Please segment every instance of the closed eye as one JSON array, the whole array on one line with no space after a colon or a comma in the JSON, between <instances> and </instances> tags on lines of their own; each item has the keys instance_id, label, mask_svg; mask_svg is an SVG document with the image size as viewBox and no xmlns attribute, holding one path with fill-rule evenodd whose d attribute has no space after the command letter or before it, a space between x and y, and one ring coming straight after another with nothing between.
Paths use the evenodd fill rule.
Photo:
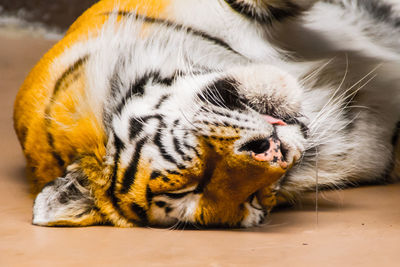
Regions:
<instances>
[{"instance_id":1,"label":"closed eye","mask_svg":"<svg viewBox=\"0 0 400 267\"><path fill-rule=\"evenodd\" d=\"M166 193L162 194L172 199L179 199L184 197L189 194L193 192L194 191L187 191L189 192L177 193Z\"/></svg>"},{"instance_id":2,"label":"closed eye","mask_svg":"<svg viewBox=\"0 0 400 267\"><path fill-rule=\"evenodd\" d=\"M169 198L174 199L178 199L182 198L191 193L194 193L197 187L197 185L195 186L193 186L179 190L171 191L167 193L163 193L162 195L167 196Z\"/></svg>"}]
</instances>

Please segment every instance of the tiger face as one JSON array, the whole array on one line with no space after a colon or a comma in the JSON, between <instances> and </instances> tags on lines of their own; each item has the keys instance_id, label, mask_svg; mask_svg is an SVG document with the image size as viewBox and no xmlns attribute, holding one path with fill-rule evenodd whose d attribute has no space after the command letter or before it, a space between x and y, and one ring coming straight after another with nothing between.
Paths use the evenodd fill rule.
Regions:
<instances>
[{"instance_id":1,"label":"tiger face","mask_svg":"<svg viewBox=\"0 0 400 267\"><path fill-rule=\"evenodd\" d=\"M299 101L302 91L297 81L287 73L275 67L263 65L250 65L231 69L223 72L211 72L166 78L154 72L127 82L115 77L111 86L128 93L120 95L119 100L105 105L104 120L108 133L107 154L101 167L84 157L67 169L67 185L57 182L46 186L35 200L33 223L41 225L77 225L107 222L119 226L145 225L168 226L178 223L189 223L201 226L249 227L261 223L265 215L275 204L274 191L281 177L300 159L306 144L307 130ZM78 208L80 216L71 218L67 213ZM128 84L129 88L125 91L120 87ZM55 211L64 211L57 215Z\"/></svg>"},{"instance_id":2,"label":"tiger face","mask_svg":"<svg viewBox=\"0 0 400 267\"><path fill-rule=\"evenodd\" d=\"M258 65L247 67L240 67L224 72L218 72L178 77L170 81L157 74L149 74L130 83L113 82L115 87L130 84L132 89L128 97L124 96L112 115L109 115L110 137L109 146L117 149L109 156L114 165L114 182L112 192L118 206L124 216L145 224L166 226L181 222L203 225L252 226L261 223L265 214L274 204L273 187L279 180L301 156L305 146L306 130L301 113L299 101L301 90L295 79L279 69L269 66Z\"/></svg>"}]
</instances>

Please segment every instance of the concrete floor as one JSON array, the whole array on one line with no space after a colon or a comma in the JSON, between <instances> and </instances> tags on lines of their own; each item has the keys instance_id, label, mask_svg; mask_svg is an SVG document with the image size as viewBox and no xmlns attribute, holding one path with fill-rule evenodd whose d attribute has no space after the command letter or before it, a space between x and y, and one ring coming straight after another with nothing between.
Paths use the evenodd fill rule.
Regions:
<instances>
[{"instance_id":1,"label":"concrete floor","mask_svg":"<svg viewBox=\"0 0 400 267\"><path fill-rule=\"evenodd\" d=\"M108 227L70 228L45 228L31 225L31 212L32 200L29 195L24 173L24 159L12 127L12 109L14 98L18 89L29 70L41 56L54 42L32 37L0 36L0 117L0 266L199 266L381 266L399 266L400 238L400 184L368 187L321 193L319 203L318 225L313 193L305 197L302 204L297 207L274 212L266 225L257 228L242 230L174 230L141 228L123 229Z\"/></svg>"}]
</instances>

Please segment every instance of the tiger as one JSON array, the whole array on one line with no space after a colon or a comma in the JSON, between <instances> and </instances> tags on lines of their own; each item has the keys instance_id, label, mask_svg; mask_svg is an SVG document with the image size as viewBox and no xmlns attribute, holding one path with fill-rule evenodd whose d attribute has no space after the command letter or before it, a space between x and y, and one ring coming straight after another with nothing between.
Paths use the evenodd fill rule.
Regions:
<instances>
[{"instance_id":1,"label":"tiger","mask_svg":"<svg viewBox=\"0 0 400 267\"><path fill-rule=\"evenodd\" d=\"M75 226L108 225L120 227L152 226L169 227L181 224L203 227L254 227L262 224L273 208L280 203L293 201L304 192L320 188L326 189L398 179L399 161L397 144L400 112L400 60L400 17L395 6L379 0L145 0L100 0L86 11L73 23L62 39L49 50L32 70L19 90L14 107L14 126L27 162L27 175L34 198L32 224L42 226Z\"/></svg>"}]
</instances>

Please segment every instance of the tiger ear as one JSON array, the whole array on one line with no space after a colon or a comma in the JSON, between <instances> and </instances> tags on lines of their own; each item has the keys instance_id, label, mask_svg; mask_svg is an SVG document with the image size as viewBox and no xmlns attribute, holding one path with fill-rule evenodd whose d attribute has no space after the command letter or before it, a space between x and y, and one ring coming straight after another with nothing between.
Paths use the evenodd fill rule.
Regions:
<instances>
[{"instance_id":1,"label":"tiger ear","mask_svg":"<svg viewBox=\"0 0 400 267\"><path fill-rule=\"evenodd\" d=\"M86 226L107 223L103 216L99 213L88 188L88 181L81 171L77 170L76 166L71 165L68 169L67 173L64 177L60 177L47 184L37 196L34 203L33 212L33 224L44 226Z\"/></svg>"}]
</instances>

